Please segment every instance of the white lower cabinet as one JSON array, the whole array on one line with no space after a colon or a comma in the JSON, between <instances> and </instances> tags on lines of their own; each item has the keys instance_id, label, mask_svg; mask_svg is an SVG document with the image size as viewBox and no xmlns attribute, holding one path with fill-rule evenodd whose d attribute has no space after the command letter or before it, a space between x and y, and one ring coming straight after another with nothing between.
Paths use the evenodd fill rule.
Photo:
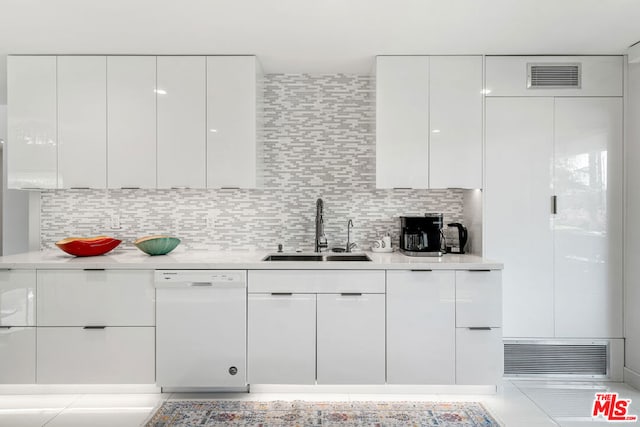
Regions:
<instances>
[{"instance_id":1,"label":"white lower cabinet","mask_svg":"<svg viewBox=\"0 0 640 427\"><path fill-rule=\"evenodd\" d=\"M37 383L42 384L151 384L155 382L155 327L108 327L96 329L77 327L39 327L37 333Z\"/></svg>"},{"instance_id":2,"label":"white lower cabinet","mask_svg":"<svg viewBox=\"0 0 640 427\"><path fill-rule=\"evenodd\" d=\"M478 327L478 328L470 327L466 328L456 328L456 383L462 385L479 385L500 384L503 373L503 353L502 332L501 328Z\"/></svg>"},{"instance_id":3,"label":"white lower cabinet","mask_svg":"<svg viewBox=\"0 0 640 427\"><path fill-rule=\"evenodd\" d=\"M36 327L1 327L0 332L0 370L0 384L33 384L36 380Z\"/></svg>"},{"instance_id":4,"label":"white lower cabinet","mask_svg":"<svg viewBox=\"0 0 640 427\"><path fill-rule=\"evenodd\" d=\"M316 294L308 294L271 293L273 294L250 294L248 298L248 379L250 384L314 384L316 372L315 358L316 354Z\"/></svg>"},{"instance_id":5,"label":"white lower cabinet","mask_svg":"<svg viewBox=\"0 0 640 427\"><path fill-rule=\"evenodd\" d=\"M39 300L37 307L37 326L155 326L155 292L153 284L153 272L149 270L38 270L37 277Z\"/></svg>"},{"instance_id":6,"label":"white lower cabinet","mask_svg":"<svg viewBox=\"0 0 640 427\"><path fill-rule=\"evenodd\" d=\"M504 349L502 339L502 309L501 286L501 271L468 270L470 271L456 271L456 383L464 385L477 385L496 384L500 383L503 372L503 365Z\"/></svg>"},{"instance_id":7,"label":"white lower cabinet","mask_svg":"<svg viewBox=\"0 0 640 427\"><path fill-rule=\"evenodd\" d=\"M385 294L342 293L344 294L317 294L317 384L385 384Z\"/></svg>"},{"instance_id":8,"label":"white lower cabinet","mask_svg":"<svg viewBox=\"0 0 640 427\"><path fill-rule=\"evenodd\" d=\"M455 293L455 273L451 271L387 271L387 384L455 384Z\"/></svg>"},{"instance_id":9,"label":"white lower cabinet","mask_svg":"<svg viewBox=\"0 0 640 427\"><path fill-rule=\"evenodd\" d=\"M36 308L35 304L36 298L36 270L5 270L0 272L0 326L35 326Z\"/></svg>"}]
</instances>

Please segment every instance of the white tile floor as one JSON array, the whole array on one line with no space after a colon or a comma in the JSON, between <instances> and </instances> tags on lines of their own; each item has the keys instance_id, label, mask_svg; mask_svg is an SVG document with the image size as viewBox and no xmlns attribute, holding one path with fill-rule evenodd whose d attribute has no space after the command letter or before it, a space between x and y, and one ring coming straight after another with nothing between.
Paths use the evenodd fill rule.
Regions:
<instances>
[{"instance_id":1,"label":"white tile floor","mask_svg":"<svg viewBox=\"0 0 640 427\"><path fill-rule=\"evenodd\" d=\"M246 394L97 394L71 395L0 395L0 426L15 427L102 427L139 427L164 400L193 399L297 400L343 401L368 400L407 400L482 401L489 410L505 427L532 427L553 426L570 427L612 425L611 423L593 421L590 416L594 393L605 391L618 392L622 398L632 399L631 414L640 415L640 392L622 383L594 382L569 383L519 380L515 381L505 381L503 390L497 395L415 395L349 394L254 393ZM633 423L617 423L616 425L636 425Z\"/></svg>"}]
</instances>

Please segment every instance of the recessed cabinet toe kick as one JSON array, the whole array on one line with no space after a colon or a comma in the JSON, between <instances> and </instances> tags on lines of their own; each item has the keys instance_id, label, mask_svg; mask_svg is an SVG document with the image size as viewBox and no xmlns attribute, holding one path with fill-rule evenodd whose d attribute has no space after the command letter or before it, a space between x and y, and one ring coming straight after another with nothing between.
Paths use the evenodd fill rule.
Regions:
<instances>
[{"instance_id":1,"label":"recessed cabinet toe kick","mask_svg":"<svg viewBox=\"0 0 640 427\"><path fill-rule=\"evenodd\" d=\"M246 388L246 270L240 270L159 270L155 275L157 340L156 355L156 384L164 389L199 388Z\"/></svg>"}]
</instances>

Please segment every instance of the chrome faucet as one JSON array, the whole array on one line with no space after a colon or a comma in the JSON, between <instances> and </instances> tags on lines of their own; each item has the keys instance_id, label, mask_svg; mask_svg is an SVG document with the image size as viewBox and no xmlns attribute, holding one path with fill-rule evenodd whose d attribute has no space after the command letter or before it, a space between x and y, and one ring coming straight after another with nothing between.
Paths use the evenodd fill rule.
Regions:
<instances>
[{"instance_id":1,"label":"chrome faucet","mask_svg":"<svg viewBox=\"0 0 640 427\"><path fill-rule=\"evenodd\" d=\"M328 243L324 231L323 214L323 210L324 204L322 199L318 197L316 204L315 232L315 252L320 252L322 248L328 248Z\"/></svg>"},{"instance_id":2,"label":"chrome faucet","mask_svg":"<svg viewBox=\"0 0 640 427\"><path fill-rule=\"evenodd\" d=\"M347 240L346 244L345 251L349 253L353 250L351 249L356 246L356 243L350 243L350 231L353 226L354 226L353 221L349 219L347 227Z\"/></svg>"}]
</instances>

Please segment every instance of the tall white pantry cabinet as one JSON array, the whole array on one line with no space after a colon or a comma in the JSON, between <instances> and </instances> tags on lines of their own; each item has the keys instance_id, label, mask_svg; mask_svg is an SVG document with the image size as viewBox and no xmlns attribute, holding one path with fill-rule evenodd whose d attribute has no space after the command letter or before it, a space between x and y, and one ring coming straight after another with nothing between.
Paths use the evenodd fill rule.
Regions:
<instances>
[{"instance_id":1,"label":"tall white pantry cabinet","mask_svg":"<svg viewBox=\"0 0 640 427\"><path fill-rule=\"evenodd\" d=\"M503 261L504 333L505 338L622 338L622 196L623 62L620 56L594 57L486 57L486 77L485 216L485 257Z\"/></svg>"}]
</instances>

